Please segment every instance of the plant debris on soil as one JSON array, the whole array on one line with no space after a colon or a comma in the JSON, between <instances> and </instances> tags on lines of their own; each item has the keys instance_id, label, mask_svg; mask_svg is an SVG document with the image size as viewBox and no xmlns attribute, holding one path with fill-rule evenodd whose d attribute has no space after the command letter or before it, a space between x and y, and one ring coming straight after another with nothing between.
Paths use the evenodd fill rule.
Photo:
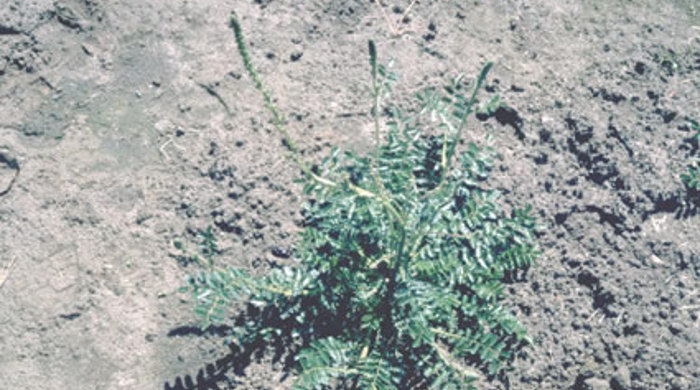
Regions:
<instances>
[{"instance_id":1,"label":"plant debris on soil","mask_svg":"<svg viewBox=\"0 0 700 390\"><path fill-rule=\"evenodd\" d=\"M438 86L459 73L474 75L487 60L495 62L481 102L500 101L502 105L482 112L463 135L465 144L490 134L499 157L489 183L501 192L505 210L531 206L542 227L538 240L544 253L525 277L508 283L508 303L534 342L519 353L508 372L479 384L482 389L700 389L700 195L680 179L699 154L693 121L700 119L700 5L694 0L653 0L337 1L249 0L232 3L219 0L186 1L8 0L0 3L0 371L4 389L290 389L294 381L270 353L244 360L223 343L226 326L201 331L186 295L177 292L198 265L172 243L196 243L210 225L218 238L216 262L260 274L293 261L293 245L303 224L301 188L292 181L298 174L272 129L261 100L242 69L227 19L233 5L246 28L252 56L289 120L288 126L307 159L317 161L334 145L363 153L372 145L366 50L367 39L375 39L384 58L395 58L394 70L401 78L392 95L410 111L411 95L424 88Z\"/></svg>"}]
</instances>

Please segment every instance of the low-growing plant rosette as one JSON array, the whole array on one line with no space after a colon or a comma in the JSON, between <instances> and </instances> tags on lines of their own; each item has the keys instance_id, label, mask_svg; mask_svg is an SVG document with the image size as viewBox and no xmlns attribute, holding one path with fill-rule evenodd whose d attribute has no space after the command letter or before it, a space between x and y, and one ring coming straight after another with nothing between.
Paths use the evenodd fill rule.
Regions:
<instances>
[{"instance_id":1,"label":"low-growing plant rosette","mask_svg":"<svg viewBox=\"0 0 700 390\"><path fill-rule=\"evenodd\" d=\"M230 341L242 348L260 343L285 343L292 351L297 372L296 389L320 389L338 385L358 389L467 388L482 374L494 375L501 371L521 346L530 342L524 329L509 310L501 305L505 279L513 279L533 264L538 254L534 238L535 222L527 208L507 215L499 205L499 193L485 186L496 155L494 150L471 143L464 148L459 145L467 122L477 106L477 96L492 65L487 64L476 79L469 83L459 76L445 88L425 90L418 97L419 109L409 114L395 108L385 109L383 103L396 77L377 62L376 46L369 42L375 151L366 156L334 149L318 166L307 166L284 125L284 121L251 62L237 17L233 14L231 23L246 70L259 90L289 153L304 175L300 179L309 198L304 208L305 228L295 249L296 264L277 268L259 278L239 268L211 269L190 278L189 284L204 326L231 322L229 308L236 303L247 304L248 312L236 322Z\"/></svg>"}]
</instances>

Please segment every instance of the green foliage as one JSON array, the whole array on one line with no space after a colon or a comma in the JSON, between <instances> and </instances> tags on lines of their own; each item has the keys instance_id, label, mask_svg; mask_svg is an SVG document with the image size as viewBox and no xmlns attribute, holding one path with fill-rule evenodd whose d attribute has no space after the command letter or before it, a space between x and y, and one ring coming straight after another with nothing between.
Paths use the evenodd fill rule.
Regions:
<instances>
[{"instance_id":1,"label":"green foliage","mask_svg":"<svg viewBox=\"0 0 700 390\"><path fill-rule=\"evenodd\" d=\"M681 175L683 182L690 188L700 191L700 165L696 164L688 167L687 171Z\"/></svg>"},{"instance_id":2,"label":"green foliage","mask_svg":"<svg viewBox=\"0 0 700 390\"><path fill-rule=\"evenodd\" d=\"M696 140L700 140L700 123L694 119L692 118L687 118L687 119L691 126L693 131L697 132L696 133L693 138Z\"/></svg>"},{"instance_id":3,"label":"green foliage","mask_svg":"<svg viewBox=\"0 0 700 390\"><path fill-rule=\"evenodd\" d=\"M394 78L377 63L375 45L370 42L376 149L369 157L335 149L313 170L302 164L304 191L310 198L304 209L306 225L295 252L296 265L275 270L259 278L237 268L203 272L188 281L204 326L227 321L227 309L234 303L248 303L249 312L235 323L232 342L244 347L260 341L297 344L298 389L321 389L338 385L363 389L431 388L442 389L464 389L483 372L496 374L519 346L529 342L523 328L500 302L504 294L503 281L531 265L538 254L534 244L534 221L527 208L506 215L499 206L499 193L484 186L496 155L490 148L469 144L463 152L457 153L462 131L477 103L477 94L492 64L487 64L477 79L469 84L459 77L444 89L430 89L418 95L419 109L412 115L393 108L388 122L381 124L382 99ZM246 68L264 97L281 135L289 139L282 120L251 64L235 14L232 23ZM292 143L286 142L296 162L302 161Z\"/></svg>"},{"instance_id":4,"label":"green foliage","mask_svg":"<svg viewBox=\"0 0 700 390\"><path fill-rule=\"evenodd\" d=\"M477 112L484 115L489 116L493 115L499 108L504 107L508 107L501 99L499 95L495 95L485 104L479 107Z\"/></svg>"},{"instance_id":5,"label":"green foliage","mask_svg":"<svg viewBox=\"0 0 700 390\"><path fill-rule=\"evenodd\" d=\"M685 173L681 174L681 178L684 183L688 188L700 191L700 163L696 162L688 166ZM694 143L700 141L700 124L695 120L691 118L687 118L689 123L692 128L696 133L693 137Z\"/></svg>"},{"instance_id":6,"label":"green foliage","mask_svg":"<svg viewBox=\"0 0 700 390\"><path fill-rule=\"evenodd\" d=\"M178 256L177 256L180 262L185 264L190 263L195 263L204 266L212 267L214 263L214 257L222 253L218 246L218 240L213 232L211 224L206 230L197 232L196 253L190 253L186 245L181 241L174 241L173 246L182 253Z\"/></svg>"}]
</instances>

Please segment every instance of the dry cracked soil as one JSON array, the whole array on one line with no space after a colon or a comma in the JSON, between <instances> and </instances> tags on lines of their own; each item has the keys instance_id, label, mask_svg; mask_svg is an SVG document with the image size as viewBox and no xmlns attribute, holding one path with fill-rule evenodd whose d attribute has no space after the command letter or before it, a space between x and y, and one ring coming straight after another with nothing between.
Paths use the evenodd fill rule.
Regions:
<instances>
[{"instance_id":1,"label":"dry cracked soil","mask_svg":"<svg viewBox=\"0 0 700 390\"><path fill-rule=\"evenodd\" d=\"M481 389L700 390L700 202L698 192L686 189L679 177L699 151L689 119L700 117L700 4L695 0L567 0L417 1L402 21L398 21L411 1L259 0L1 0L0 5L0 389L289 389L294 379L267 355L242 365L222 342L223 328L200 331L188 296L177 291L198 267L172 243L195 245L197 233L212 226L223 252L215 261L262 273L277 264L286 264L300 226L303 199L294 170L273 131L261 100L243 70L228 23L229 11L239 13L256 63L289 120L289 127L309 160L320 159L333 144L362 152L372 143L366 40L376 39L381 59L393 58L401 80L393 93L398 104L409 104L412 93L444 82L459 72L474 76L486 61L496 62L481 101L498 95L510 107L471 122L465 140L491 135L500 157L489 183L503 192L506 207L531 205L543 229L538 240L544 253L524 279L508 285L510 306L528 329L534 345L521 351L505 375L482 382Z\"/></svg>"}]
</instances>

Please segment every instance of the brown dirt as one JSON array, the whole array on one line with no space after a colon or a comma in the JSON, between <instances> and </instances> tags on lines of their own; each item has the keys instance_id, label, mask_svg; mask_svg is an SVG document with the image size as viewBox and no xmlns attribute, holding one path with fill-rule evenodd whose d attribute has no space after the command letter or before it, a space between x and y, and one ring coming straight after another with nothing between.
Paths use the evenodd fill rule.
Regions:
<instances>
[{"instance_id":1,"label":"brown dirt","mask_svg":"<svg viewBox=\"0 0 700 390\"><path fill-rule=\"evenodd\" d=\"M394 37L375 3L357 0L342 1L245 0L236 4L261 73L290 118L290 127L309 158L319 158L332 144L363 151L369 144L367 39L376 39L382 59L394 58L401 81L395 92L401 105L410 101L402 97L427 86L439 85L458 72L474 76L487 59L496 63L483 98L498 94L518 113L472 122L469 139L491 133L502 156L492 180L510 205L532 204L543 227L540 243L545 253L525 281L512 284L510 301L536 343L522 352L509 373L482 386L487 389L700 389L700 256L698 195L683 188L678 176L698 150L685 117L700 117L700 7L695 0L571 0L419 1L401 27L404 34ZM178 1L5 0L0 6L0 324L0 387L10 389L290 388L292 379L266 358L234 373L235 357L228 354L218 330L200 333L189 301L176 291L197 267L182 260L172 241L192 242L195 233L213 224L225 252L217 261L263 272L272 264L289 261L274 255L293 244L303 199L292 179L297 175L268 125L268 116L242 68L227 22L232 3L219 0ZM408 2L385 1L388 16L395 19Z\"/></svg>"}]
</instances>

